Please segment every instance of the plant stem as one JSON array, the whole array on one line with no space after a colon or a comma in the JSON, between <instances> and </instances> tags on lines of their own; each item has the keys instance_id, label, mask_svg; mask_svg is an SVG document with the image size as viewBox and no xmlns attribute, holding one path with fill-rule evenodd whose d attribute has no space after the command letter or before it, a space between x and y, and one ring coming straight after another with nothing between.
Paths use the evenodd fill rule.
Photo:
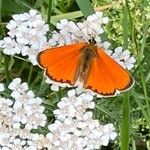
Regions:
<instances>
[{"instance_id":1,"label":"plant stem","mask_svg":"<svg viewBox=\"0 0 150 150\"><path fill-rule=\"evenodd\" d=\"M1 13L2 4L2 0L0 0L0 22L2 22Z\"/></svg>"},{"instance_id":2,"label":"plant stem","mask_svg":"<svg viewBox=\"0 0 150 150\"><path fill-rule=\"evenodd\" d=\"M129 92L125 93L123 97L122 111L122 115L121 132L121 150L128 150L129 148L130 131L130 106L129 97L129 93L127 93ZM128 11L127 0L126 0L124 5L123 8L123 17L122 21L123 35L124 43L123 48L126 49L128 48L128 30L129 26Z\"/></svg>"},{"instance_id":3,"label":"plant stem","mask_svg":"<svg viewBox=\"0 0 150 150\"><path fill-rule=\"evenodd\" d=\"M4 63L6 76L6 82L8 86L9 82L9 81L11 78L8 67L9 67L8 64L9 60L8 62L8 57L6 56L4 56Z\"/></svg>"},{"instance_id":4,"label":"plant stem","mask_svg":"<svg viewBox=\"0 0 150 150\"><path fill-rule=\"evenodd\" d=\"M129 94L128 92L124 94L123 102L122 111L122 117L121 132L121 150L128 150L129 148L128 149L129 145L130 131L130 107L129 98Z\"/></svg>"},{"instance_id":5,"label":"plant stem","mask_svg":"<svg viewBox=\"0 0 150 150\"><path fill-rule=\"evenodd\" d=\"M48 13L47 19L47 23L50 25L51 14L52 6L52 0L49 0Z\"/></svg>"},{"instance_id":6,"label":"plant stem","mask_svg":"<svg viewBox=\"0 0 150 150\"><path fill-rule=\"evenodd\" d=\"M31 78L33 70L33 65L31 63L30 68L28 78L28 82L27 82L29 86Z\"/></svg>"}]
</instances>

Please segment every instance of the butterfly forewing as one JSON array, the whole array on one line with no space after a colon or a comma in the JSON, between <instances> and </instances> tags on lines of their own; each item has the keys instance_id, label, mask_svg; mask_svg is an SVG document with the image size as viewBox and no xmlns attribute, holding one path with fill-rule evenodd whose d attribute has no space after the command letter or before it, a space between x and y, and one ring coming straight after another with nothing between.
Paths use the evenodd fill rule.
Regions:
<instances>
[{"instance_id":1,"label":"butterfly forewing","mask_svg":"<svg viewBox=\"0 0 150 150\"><path fill-rule=\"evenodd\" d=\"M87 78L84 83L84 87L92 90L102 95L108 96L112 96L115 95L117 89L119 91L124 91L128 89L132 86L133 82L133 80L132 78L126 70L116 62L109 56L102 50L104 49L97 48L97 53L98 55L99 56L94 58L91 66L88 73Z\"/></svg>"},{"instance_id":2,"label":"butterfly forewing","mask_svg":"<svg viewBox=\"0 0 150 150\"><path fill-rule=\"evenodd\" d=\"M79 44L67 45L54 48L52 48L42 51L38 56L38 61L41 67L44 68L45 68L46 72L45 72L47 76L51 79L59 82L73 84L75 83L76 73L78 69L78 66L80 58L80 49L81 49L86 45L82 43Z\"/></svg>"}]
</instances>

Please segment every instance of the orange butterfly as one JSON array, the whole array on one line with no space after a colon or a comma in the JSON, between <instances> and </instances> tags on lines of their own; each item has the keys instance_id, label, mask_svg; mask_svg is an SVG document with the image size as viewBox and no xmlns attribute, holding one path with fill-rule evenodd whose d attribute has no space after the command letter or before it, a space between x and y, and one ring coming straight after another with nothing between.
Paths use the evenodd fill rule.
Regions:
<instances>
[{"instance_id":1,"label":"orange butterfly","mask_svg":"<svg viewBox=\"0 0 150 150\"><path fill-rule=\"evenodd\" d=\"M90 89L95 92L101 95L106 96L113 96L115 95L117 90L120 91L125 91L129 89L130 89L133 84L133 80L130 74L121 66L118 63L105 53L103 49L96 46L96 42L93 40L89 40L89 43L79 43L47 49L39 53L38 58L39 65L46 70L46 75L51 79L55 81L65 83L70 83L68 84L73 85L75 84L77 80L83 82L83 87L87 89Z\"/></svg>"}]
</instances>

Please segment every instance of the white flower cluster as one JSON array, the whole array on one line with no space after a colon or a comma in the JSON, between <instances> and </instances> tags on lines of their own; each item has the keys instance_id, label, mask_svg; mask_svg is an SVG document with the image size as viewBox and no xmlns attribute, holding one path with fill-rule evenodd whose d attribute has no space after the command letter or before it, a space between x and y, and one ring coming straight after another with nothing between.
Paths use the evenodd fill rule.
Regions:
<instances>
[{"instance_id":1,"label":"white flower cluster","mask_svg":"<svg viewBox=\"0 0 150 150\"><path fill-rule=\"evenodd\" d=\"M114 52L115 53L112 53L111 57L123 67L128 70L131 70L133 68L136 61L136 59L132 56L130 56L130 51L129 50L125 50L123 51L122 47L117 47Z\"/></svg>"},{"instance_id":2,"label":"white flower cluster","mask_svg":"<svg viewBox=\"0 0 150 150\"><path fill-rule=\"evenodd\" d=\"M47 119L44 113L43 113L45 108L41 105L42 99L38 98L40 97L35 97L33 92L29 89L27 83L21 83L21 79L20 78L16 78L10 83L8 87L11 91L11 98L4 98L0 96L0 148L7 150L12 149L18 149L18 150L23 148L25 149L28 147L32 146L34 142L32 138L32 137L36 136L35 135L29 132L33 129L37 129L38 125L44 127L46 123L46 119ZM5 90L4 89L1 85L1 92Z\"/></svg>"},{"instance_id":3,"label":"white flower cluster","mask_svg":"<svg viewBox=\"0 0 150 150\"><path fill-rule=\"evenodd\" d=\"M35 97L34 93L30 90L29 91L27 83L21 83L21 79L20 78L16 78L9 84L8 88L13 91L12 92L11 95L14 100L12 108L13 108L13 113L15 114L13 118L14 123L13 124L14 127L20 127L21 124L25 125L25 128L29 130L34 129L32 128L36 129L39 125L41 126L45 126L46 121L46 117L44 113L43 115L44 110L44 106L39 105L42 103L42 99L38 97Z\"/></svg>"},{"instance_id":4,"label":"white flower cluster","mask_svg":"<svg viewBox=\"0 0 150 150\"><path fill-rule=\"evenodd\" d=\"M95 104L92 96L84 93L77 97L75 90L70 90L67 97L62 98L60 102L57 104L58 108L53 112L56 118L55 123L48 125L49 131L46 136L37 133L33 134L30 130L35 129L39 126L45 126L46 121L46 117L43 113L44 107L40 105L42 101L40 98L34 96L33 92L28 89L28 86L25 82L21 83L21 78L15 78L9 85L8 87L11 91L11 99L0 97L0 149L5 150L9 150L13 149L20 150L39 150L43 148L47 148L49 150L66 150L70 149L75 150L86 150L99 149L102 145L107 146L109 141L115 139L117 135L114 127L112 124L100 125L98 120L93 120L93 113L89 109L95 108ZM0 84L2 88L1 87L1 92L5 90L3 84Z\"/></svg>"},{"instance_id":5,"label":"white flower cluster","mask_svg":"<svg viewBox=\"0 0 150 150\"><path fill-rule=\"evenodd\" d=\"M103 13L101 12L96 12L96 13L92 15L87 17L87 18L88 19L83 22L79 22L76 24L72 21L68 21L67 19L63 19L59 22L61 23L57 23L56 28L60 31L58 32L54 31L52 37L49 41L49 43L50 47L55 46L59 46L66 45L79 42L87 42L92 38L94 38L96 40L97 44L101 43L101 39L100 39L99 35L103 33L104 31L102 27L103 24L107 24L108 22L108 17L103 17Z\"/></svg>"},{"instance_id":6,"label":"white flower cluster","mask_svg":"<svg viewBox=\"0 0 150 150\"><path fill-rule=\"evenodd\" d=\"M30 10L29 13L17 14L16 14L12 16L13 20L12 20L8 23L6 27L9 31L8 33L8 37L6 37L2 40L0 42L0 48L4 48L3 53L9 55L21 54L24 56L28 56L29 62L30 60L33 65L36 65L37 63L36 57L38 53L46 47L47 43L47 41L46 34L48 30L48 26L42 19L41 15L35 10Z\"/></svg>"},{"instance_id":7,"label":"white flower cluster","mask_svg":"<svg viewBox=\"0 0 150 150\"><path fill-rule=\"evenodd\" d=\"M73 21L69 21L66 19L62 19L56 26L59 31L59 32L54 31L52 35L52 37L49 41L49 45L50 47L66 45L74 43L82 42L87 42L91 39L94 38L98 47L102 47L109 56L110 56L117 62L126 69L129 70L130 70L133 68L136 61L134 57L130 54L129 50L123 50L122 47L118 47L113 51L109 49L111 44L110 43L106 41L102 42L101 39L100 35L104 32L103 26L101 25L109 23L108 22L108 17L103 17L103 13L101 12L96 12L96 13L92 15L87 17L87 18L84 22L74 23ZM47 79L46 82L50 84L51 84L51 90L56 91L60 90L59 89L59 87L69 87L70 85L53 81L49 79ZM82 88L82 91L88 91L86 90ZM79 86L78 88L81 90L81 89ZM91 92L93 96L93 94L95 93Z\"/></svg>"},{"instance_id":8,"label":"white flower cluster","mask_svg":"<svg viewBox=\"0 0 150 150\"><path fill-rule=\"evenodd\" d=\"M56 119L54 123L50 125L49 126L50 134L49 132L46 136L49 141L50 141L51 145L51 150L56 150L54 149L63 150L86 150L99 149L102 145L107 146L109 141L109 140L113 140L116 138L117 134L116 134L114 126L112 124L100 125L98 120L96 120L92 119L93 115L91 111L87 111L87 109L92 109L95 107L95 103L92 101L93 97L84 93L79 96L75 96L75 90L70 90L68 93L68 97L66 97L62 98L60 102L56 105L59 107L54 112Z\"/></svg>"}]
</instances>

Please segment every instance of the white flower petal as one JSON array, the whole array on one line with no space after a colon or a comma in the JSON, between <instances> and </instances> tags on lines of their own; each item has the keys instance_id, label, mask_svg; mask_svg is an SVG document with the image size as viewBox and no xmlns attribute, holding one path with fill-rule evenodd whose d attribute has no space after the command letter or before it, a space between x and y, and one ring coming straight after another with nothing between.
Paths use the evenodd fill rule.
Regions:
<instances>
[{"instance_id":1,"label":"white flower petal","mask_svg":"<svg viewBox=\"0 0 150 150\"><path fill-rule=\"evenodd\" d=\"M4 91L5 89L4 84L2 83L0 83L0 92Z\"/></svg>"}]
</instances>

